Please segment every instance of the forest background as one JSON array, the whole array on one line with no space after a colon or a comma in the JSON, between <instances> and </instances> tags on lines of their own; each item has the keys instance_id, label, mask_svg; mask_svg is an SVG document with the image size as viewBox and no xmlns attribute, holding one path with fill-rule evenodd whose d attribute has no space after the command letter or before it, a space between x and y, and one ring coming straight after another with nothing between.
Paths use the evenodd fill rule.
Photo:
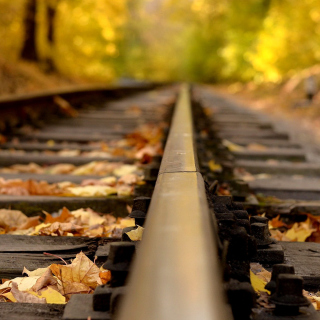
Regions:
<instances>
[{"instance_id":1,"label":"forest background","mask_svg":"<svg viewBox=\"0 0 320 320\"><path fill-rule=\"evenodd\" d=\"M119 78L130 78L162 81L183 80L216 83L226 82L281 83L298 75L304 76L311 71L317 72L320 59L320 0L162 0L0 0L0 63L6 67L0 68L2 73L10 73L11 68L21 61L28 61L37 65L43 73L61 74L64 78L109 82Z\"/></svg>"}]
</instances>

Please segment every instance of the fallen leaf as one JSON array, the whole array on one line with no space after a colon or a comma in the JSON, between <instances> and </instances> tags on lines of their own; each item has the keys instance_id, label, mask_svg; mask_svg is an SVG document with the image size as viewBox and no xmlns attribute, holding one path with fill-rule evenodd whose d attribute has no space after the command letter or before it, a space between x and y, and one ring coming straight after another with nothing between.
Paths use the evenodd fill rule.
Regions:
<instances>
[{"instance_id":1,"label":"fallen leaf","mask_svg":"<svg viewBox=\"0 0 320 320\"><path fill-rule=\"evenodd\" d=\"M210 160L208 164L211 171L214 172L221 172L222 170L222 166L214 161L215 160Z\"/></svg>"},{"instance_id":2,"label":"fallen leaf","mask_svg":"<svg viewBox=\"0 0 320 320\"><path fill-rule=\"evenodd\" d=\"M44 222L45 223L63 222L67 221L68 219L73 217L73 216L69 210L65 207L63 207L63 208L60 215L57 217L52 217L52 215L44 211L43 211L46 216L46 218Z\"/></svg>"},{"instance_id":3,"label":"fallen leaf","mask_svg":"<svg viewBox=\"0 0 320 320\"><path fill-rule=\"evenodd\" d=\"M16 228L28 222L28 217L20 211L19 210L1 209L0 210L0 226L3 227L7 227L12 228L16 227Z\"/></svg>"},{"instance_id":4,"label":"fallen leaf","mask_svg":"<svg viewBox=\"0 0 320 320\"><path fill-rule=\"evenodd\" d=\"M231 142L231 141L224 139L223 138L222 144L229 149L230 152L234 152L241 151L245 150L245 148L241 146Z\"/></svg>"},{"instance_id":5,"label":"fallen leaf","mask_svg":"<svg viewBox=\"0 0 320 320\"><path fill-rule=\"evenodd\" d=\"M57 285L57 280L54 278L52 273L50 269L48 268L46 268L46 270L44 274L40 277L32 287L31 289L36 292L41 290L42 289L51 285L53 286Z\"/></svg>"},{"instance_id":6,"label":"fallen leaf","mask_svg":"<svg viewBox=\"0 0 320 320\"><path fill-rule=\"evenodd\" d=\"M119 177L134 173L135 172L138 170L138 167L134 165L123 165L119 168L117 168L113 170L113 174Z\"/></svg>"},{"instance_id":7,"label":"fallen leaf","mask_svg":"<svg viewBox=\"0 0 320 320\"><path fill-rule=\"evenodd\" d=\"M144 228L140 226L137 226L137 228L126 233L131 240L134 241L138 241L142 240L142 239Z\"/></svg>"},{"instance_id":8,"label":"fallen leaf","mask_svg":"<svg viewBox=\"0 0 320 320\"><path fill-rule=\"evenodd\" d=\"M101 280L101 285L107 284L111 279L111 271L109 270L99 271L99 276Z\"/></svg>"},{"instance_id":9,"label":"fallen leaf","mask_svg":"<svg viewBox=\"0 0 320 320\"><path fill-rule=\"evenodd\" d=\"M109 186L85 186L83 187L78 187L68 188L67 190L74 196L88 197L99 196L108 196L113 194L117 194L117 189L114 188Z\"/></svg>"},{"instance_id":10,"label":"fallen leaf","mask_svg":"<svg viewBox=\"0 0 320 320\"><path fill-rule=\"evenodd\" d=\"M46 299L44 298L40 298L30 293L26 292L24 292L18 289L18 285L14 282L12 282L12 285L11 292L13 296L16 300L17 302L26 303L46 303Z\"/></svg>"},{"instance_id":11,"label":"fallen leaf","mask_svg":"<svg viewBox=\"0 0 320 320\"><path fill-rule=\"evenodd\" d=\"M269 225L273 228L286 227L288 226L280 220L280 215L277 216L269 221Z\"/></svg>"},{"instance_id":12,"label":"fallen leaf","mask_svg":"<svg viewBox=\"0 0 320 320\"><path fill-rule=\"evenodd\" d=\"M69 287L74 282L83 284L93 289L96 288L100 270L86 255L81 252L75 258L70 265L65 265L51 264L50 269L55 276L61 281L63 287L66 288L67 284ZM84 287L82 285L81 289L82 291Z\"/></svg>"},{"instance_id":13,"label":"fallen leaf","mask_svg":"<svg viewBox=\"0 0 320 320\"><path fill-rule=\"evenodd\" d=\"M45 298L46 302L46 303L53 304L64 304L66 303L66 299L62 294L50 287L46 288L48 289L42 291L41 294L37 295L36 296L40 298ZM30 293L35 295L34 293L30 292Z\"/></svg>"},{"instance_id":14,"label":"fallen leaf","mask_svg":"<svg viewBox=\"0 0 320 320\"><path fill-rule=\"evenodd\" d=\"M24 267L22 274L26 274L30 277L37 276L41 277L43 275L47 272L48 268L39 268L33 271L30 271Z\"/></svg>"},{"instance_id":15,"label":"fallen leaf","mask_svg":"<svg viewBox=\"0 0 320 320\"><path fill-rule=\"evenodd\" d=\"M304 223L300 223L300 225L297 223L294 224L291 229L286 232L285 236L293 241L303 242L317 229L312 229L308 223L308 222Z\"/></svg>"},{"instance_id":16,"label":"fallen leaf","mask_svg":"<svg viewBox=\"0 0 320 320\"><path fill-rule=\"evenodd\" d=\"M269 291L264 288L267 282L266 282L260 278L256 275L250 270L250 278L251 284L254 290L258 293L262 292L266 292L269 293Z\"/></svg>"}]
</instances>

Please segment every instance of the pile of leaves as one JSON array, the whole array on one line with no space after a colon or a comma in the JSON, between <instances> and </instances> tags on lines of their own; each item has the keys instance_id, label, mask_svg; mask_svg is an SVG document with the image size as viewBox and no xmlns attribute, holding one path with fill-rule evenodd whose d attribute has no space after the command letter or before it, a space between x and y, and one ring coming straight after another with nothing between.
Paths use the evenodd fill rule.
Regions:
<instances>
[{"instance_id":1,"label":"pile of leaves","mask_svg":"<svg viewBox=\"0 0 320 320\"><path fill-rule=\"evenodd\" d=\"M259 296L257 302L261 307L269 309L274 309L276 305L269 303L269 298L270 292L264 288L267 283L271 280L271 273L265 269L258 263L250 263L250 279L252 287ZM320 298L317 294L303 290L303 295L310 300L316 310L320 310Z\"/></svg>"},{"instance_id":2,"label":"pile of leaves","mask_svg":"<svg viewBox=\"0 0 320 320\"><path fill-rule=\"evenodd\" d=\"M109 214L104 214L96 212L89 208L70 211L65 207L57 214L50 214L44 211L44 218L40 216L28 217L22 212L18 210L0 209L0 234L51 236L77 236L100 237L104 237L121 238L122 228L133 226L135 225L134 219L128 218L116 218Z\"/></svg>"},{"instance_id":3,"label":"pile of leaves","mask_svg":"<svg viewBox=\"0 0 320 320\"><path fill-rule=\"evenodd\" d=\"M44 151L33 151L32 154L40 154L53 155L67 157L81 156L86 157L102 157L106 158L119 157L138 160L142 164L150 163L155 155L160 155L164 152L162 147L163 129L166 125L161 123L156 125L148 124L141 126L138 130L126 135L124 139L116 140L108 142L93 142L88 145L90 145L97 148L97 150L87 151L82 151L78 149L70 148L66 145L64 149L57 151L46 150ZM1 150L1 152L6 152L16 154L23 154L27 151L13 148L9 150ZM16 138L10 142L19 146L20 140ZM47 141L48 147L55 145L55 141L52 140ZM35 169L39 171L39 168Z\"/></svg>"},{"instance_id":4,"label":"pile of leaves","mask_svg":"<svg viewBox=\"0 0 320 320\"><path fill-rule=\"evenodd\" d=\"M99 176L112 175L119 177L126 174L133 173L140 173L138 166L134 165L124 164L120 162L97 161L93 161L83 165L77 166L70 164L63 163L49 166L41 166L35 163L23 164L16 164L8 167L0 168L0 173L12 173L16 174L23 173L50 174L59 174L82 175L95 175Z\"/></svg>"},{"instance_id":5,"label":"pile of leaves","mask_svg":"<svg viewBox=\"0 0 320 320\"><path fill-rule=\"evenodd\" d=\"M280 215L270 220L269 225L271 236L279 241L316 242L320 243L320 217L309 214L307 214L307 219L303 222L297 222L292 224L288 224L281 220Z\"/></svg>"},{"instance_id":6,"label":"pile of leaves","mask_svg":"<svg viewBox=\"0 0 320 320\"><path fill-rule=\"evenodd\" d=\"M52 264L46 268L41 268L31 271L24 268L23 273L28 277L20 277L9 280L4 280L2 285L0 285L0 302L7 302L36 303L42 303L65 304L73 294L92 293L97 286L105 284L110 280L111 276L110 271L100 268L84 254L81 251L72 262L71 264L67 264L62 258L65 264Z\"/></svg>"},{"instance_id":7,"label":"pile of leaves","mask_svg":"<svg viewBox=\"0 0 320 320\"><path fill-rule=\"evenodd\" d=\"M134 188L135 185L144 184L143 177L134 173L128 173L119 178L111 176L100 179L85 179L79 184L66 181L58 183L50 183L43 181L28 180L24 181L20 179L10 179L6 180L0 177L0 194L13 195L18 196L35 195L58 196L87 197L97 197L113 195L124 196L129 196L133 194Z\"/></svg>"}]
</instances>

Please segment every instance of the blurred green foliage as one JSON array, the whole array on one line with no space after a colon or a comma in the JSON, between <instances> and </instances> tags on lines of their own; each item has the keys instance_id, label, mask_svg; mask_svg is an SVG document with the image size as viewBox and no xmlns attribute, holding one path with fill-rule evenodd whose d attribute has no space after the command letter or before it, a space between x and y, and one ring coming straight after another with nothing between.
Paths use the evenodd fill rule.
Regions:
<instances>
[{"instance_id":1,"label":"blurred green foliage","mask_svg":"<svg viewBox=\"0 0 320 320\"><path fill-rule=\"evenodd\" d=\"M38 0L37 15L37 47L41 60L53 55L56 67L63 74L107 81L120 77L134 77L139 79L205 81L209 82L226 81L251 81L262 82L267 81L278 82L318 63L320 59L320 0L187 0ZM0 54L3 59L18 60L23 38L23 17L26 0L0 0L0 37ZM46 42L46 6L49 2L56 7L57 13L55 24L55 40L53 48Z\"/></svg>"}]
</instances>

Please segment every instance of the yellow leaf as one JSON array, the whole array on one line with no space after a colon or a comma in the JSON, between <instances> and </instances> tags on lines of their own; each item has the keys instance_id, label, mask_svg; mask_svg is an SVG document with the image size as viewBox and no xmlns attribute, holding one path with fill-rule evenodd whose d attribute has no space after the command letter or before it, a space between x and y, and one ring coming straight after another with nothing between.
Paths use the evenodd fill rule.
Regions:
<instances>
[{"instance_id":1,"label":"yellow leaf","mask_svg":"<svg viewBox=\"0 0 320 320\"><path fill-rule=\"evenodd\" d=\"M136 172L138 169L138 167L134 165L122 165L121 167L114 170L113 173L114 174L119 177Z\"/></svg>"},{"instance_id":2,"label":"yellow leaf","mask_svg":"<svg viewBox=\"0 0 320 320\"><path fill-rule=\"evenodd\" d=\"M122 220L121 218L120 224L120 228L125 229L123 228L130 227L136 226L135 225L135 219L133 218L123 218Z\"/></svg>"},{"instance_id":3,"label":"yellow leaf","mask_svg":"<svg viewBox=\"0 0 320 320\"><path fill-rule=\"evenodd\" d=\"M117 194L117 189L114 188L109 186L84 186L82 187L73 187L67 188L67 192L68 190L72 195L77 196L87 197L98 196L107 196L113 194Z\"/></svg>"},{"instance_id":4,"label":"yellow leaf","mask_svg":"<svg viewBox=\"0 0 320 320\"><path fill-rule=\"evenodd\" d=\"M42 228L46 228L50 226L52 224L50 223L43 223L35 227L34 232L33 231L32 235L37 235Z\"/></svg>"},{"instance_id":5,"label":"yellow leaf","mask_svg":"<svg viewBox=\"0 0 320 320\"><path fill-rule=\"evenodd\" d=\"M91 174L94 168L97 164L96 160L87 164L80 166L73 171L72 174L75 175L87 175Z\"/></svg>"},{"instance_id":6,"label":"yellow leaf","mask_svg":"<svg viewBox=\"0 0 320 320\"><path fill-rule=\"evenodd\" d=\"M293 241L303 242L316 230L309 227L310 226L306 223L301 223L301 226L298 225L298 223L295 223L291 229L286 232L285 236Z\"/></svg>"},{"instance_id":7,"label":"yellow leaf","mask_svg":"<svg viewBox=\"0 0 320 320\"><path fill-rule=\"evenodd\" d=\"M137 227L139 228L130 231L126 233L132 241L138 241L142 240L142 239L144 228L140 226Z\"/></svg>"},{"instance_id":8,"label":"yellow leaf","mask_svg":"<svg viewBox=\"0 0 320 320\"><path fill-rule=\"evenodd\" d=\"M7 297L6 298L13 302L17 302L17 300L16 300L11 292L8 292L6 293L0 295Z\"/></svg>"},{"instance_id":9,"label":"yellow leaf","mask_svg":"<svg viewBox=\"0 0 320 320\"><path fill-rule=\"evenodd\" d=\"M110 177L107 177L100 179L100 181L108 185L115 185L117 182L117 178L113 176L108 176Z\"/></svg>"},{"instance_id":10,"label":"yellow leaf","mask_svg":"<svg viewBox=\"0 0 320 320\"><path fill-rule=\"evenodd\" d=\"M228 151L234 152L241 151L245 150L245 148L241 146L231 142L231 141L224 139L222 142L224 146L225 146L230 150Z\"/></svg>"},{"instance_id":11,"label":"yellow leaf","mask_svg":"<svg viewBox=\"0 0 320 320\"><path fill-rule=\"evenodd\" d=\"M47 289L41 292L41 294L37 294L36 292L29 291L27 292L39 298L45 298L47 303L54 304L65 304L66 302L66 298L57 291L50 287L47 288Z\"/></svg>"},{"instance_id":12,"label":"yellow leaf","mask_svg":"<svg viewBox=\"0 0 320 320\"><path fill-rule=\"evenodd\" d=\"M220 164L215 163L215 161L214 160L210 160L208 164L211 171L214 172L221 172L222 170L222 168Z\"/></svg>"},{"instance_id":13,"label":"yellow leaf","mask_svg":"<svg viewBox=\"0 0 320 320\"><path fill-rule=\"evenodd\" d=\"M270 293L269 291L264 288L266 284L266 282L261 279L250 270L250 278L251 284L254 290L259 293L260 291Z\"/></svg>"}]
</instances>

